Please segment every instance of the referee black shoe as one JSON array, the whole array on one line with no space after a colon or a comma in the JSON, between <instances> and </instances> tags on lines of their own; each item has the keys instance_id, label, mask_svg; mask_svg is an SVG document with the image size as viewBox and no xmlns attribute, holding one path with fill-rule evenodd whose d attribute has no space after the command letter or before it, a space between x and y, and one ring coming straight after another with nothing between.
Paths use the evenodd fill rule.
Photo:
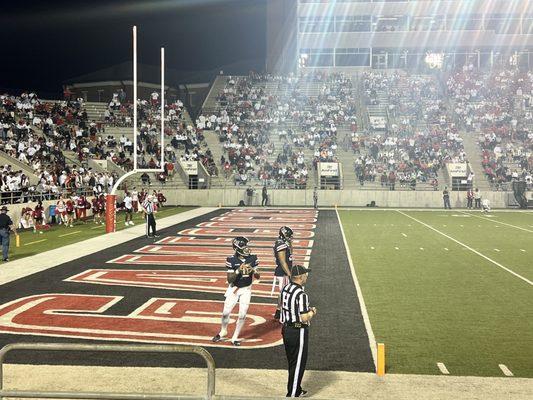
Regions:
<instances>
[{"instance_id":1,"label":"referee black shoe","mask_svg":"<svg viewBox=\"0 0 533 400\"><path fill-rule=\"evenodd\" d=\"M241 341L237 340L231 342L233 346L237 347L241 346Z\"/></svg>"},{"instance_id":2,"label":"referee black shoe","mask_svg":"<svg viewBox=\"0 0 533 400\"><path fill-rule=\"evenodd\" d=\"M308 392L307 391L302 389L299 397L307 397Z\"/></svg>"},{"instance_id":3,"label":"referee black shoe","mask_svg":"<svg viewBox=\"0 0 533 400\"><path fill-rule=\"evenodd\" d=\"M219 334L215 335L212 339L212 342L216 343L222 340L221 336L219 335L221 334Z\"/></svg>"},{"instance_id":4,"label":"referee black shoe","mask_svg":"<svg viewBox=\"0 0 533 400\"><path fill-rule=\"evenodd\" d=\"M276 309L274 316L273 316L275 320L279 320L280 318L280 310L278 309Z\"/></svg>"}]
</instances>

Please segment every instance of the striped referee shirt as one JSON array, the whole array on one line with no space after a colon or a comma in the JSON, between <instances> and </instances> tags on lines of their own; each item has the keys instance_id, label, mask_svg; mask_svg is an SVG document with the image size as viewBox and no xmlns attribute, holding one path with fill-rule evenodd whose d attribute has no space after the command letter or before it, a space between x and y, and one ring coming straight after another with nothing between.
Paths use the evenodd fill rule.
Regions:
<instances>
[{"instance_id":1,"label":"striped referee shirt","mask_svg":"<svg viewBox=\"0 0 533 400\"><path fill-rule=\"evenodd\" d=\"M309 301L308 296L304 291L303 287L290 281L282 290L281 295L281 305L282 307L280 317L280 322L289 324L293 323L302 322L299 315L309 312Z\"/></svg>"},{"instance_id":2,"label":"striped referee shirt","mask_svg":"<svg viewBox=\"0 0 533 400\"><path fill-rule=\"evenodd\" d=\"M151 202L146 200L143 204L143 208L146 210L147 214L152 214L154 210L154 204Z\"/></svg>"}]
</instances>

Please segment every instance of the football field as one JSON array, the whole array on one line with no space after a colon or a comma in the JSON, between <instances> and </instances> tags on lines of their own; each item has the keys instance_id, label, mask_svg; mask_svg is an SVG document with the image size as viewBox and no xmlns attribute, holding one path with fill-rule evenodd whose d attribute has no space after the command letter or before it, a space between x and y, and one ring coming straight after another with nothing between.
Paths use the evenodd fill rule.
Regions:
<instances>
[{"instance_id":1,"label":"football field","mask_svg":"<svg viewBox=\"0 0 533 400\"><path fill-rule=\"evenodd\" d=\"M376 341L385 343L387 352L387 371L392 373L440 374L479 376L502 376L533 377L533 212L494 212L490 214L457 211L339 210L339 213Z\"/></svg>"}]
</instances>

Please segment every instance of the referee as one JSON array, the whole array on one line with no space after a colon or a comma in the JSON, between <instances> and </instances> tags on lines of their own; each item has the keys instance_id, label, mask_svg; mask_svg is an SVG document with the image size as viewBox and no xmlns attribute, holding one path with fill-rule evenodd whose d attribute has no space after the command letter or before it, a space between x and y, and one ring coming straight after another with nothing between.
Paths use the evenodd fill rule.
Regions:
<instances>
[{"instance_id":1,"label":"referee","mask_svg":"<svg viewBox=\"0 0 533 400\"><path fill-rule=\"evenodd\" d=\"M310 320L316 315L317 311L315 307L309 307L309 302L308 295L304 292L304 286L307 280L307 275L310 270L300 265L294 265L291 269L291 282L282 289L281 296L281 303L282 307L280 321L283 325L282 330L283 341L288 362L288 370L289 372L286 397L302 397L306 396L307 392L301 388L301 383L305 370L307 360L309 335L308 329Z\"/></svg>"},{"instance_id":2,"label":"referee","mask_svg":"<svg viewBox=\"0 0 533 400\"><path fill-rule=\"evenodd\" d=\"M154 212L156 212L156 207L153 201L153 195L148 195L146 200L142 204L143 209L146 215L146 222L147 226L146 229L146 233L147 237L159 237L156 233L156 223L155 219ZM150 235L150 229L153 232Z\"/></svg>"}]
</instances>

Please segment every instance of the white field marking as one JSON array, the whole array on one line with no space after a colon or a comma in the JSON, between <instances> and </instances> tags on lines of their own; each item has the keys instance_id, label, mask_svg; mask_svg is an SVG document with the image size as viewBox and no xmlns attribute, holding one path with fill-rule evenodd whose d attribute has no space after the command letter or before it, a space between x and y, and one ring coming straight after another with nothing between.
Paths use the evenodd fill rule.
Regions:
<instances>
[{"instance_id":1,"label":"white field marking","mask_svg":"<svg viewBox=\"0 0 533 400\"><path fill-rule=\"evenodd\" d=\"M524 249L520 249L521 252L526 252L526 250Z\"/></svg>"},{"instance_id":2,"label":"white field marking","mask_svg":"<svg viewBox=\"0 0 533 400\"><path fill-rule=\"evenodd\" d=\"M63 237L72 235L77 234L83 232L81 231L73 231L75 232L71 232L61 235L57 236L59 237Z\"/></svg>"},{"instance_id":3,"label":"white field marking","mask_svg":"<svg viewBox=\"0 0 533 400\"><path fill-rule=\"evenodd\" d=\"M447 227L447 225L443 225L443 227Z\"/></svg>"},{"instance_id":4,"label":"white field marking","mask_svg":"<svg viewBox=\"0 0 533 400\"><path fill-rule=\"evenodd\" d=\"M506 365L502 364L499 364L499 367L505 376L514 376L514 375L509 369Z\"/></svg>"},{"instance_id":5,"label":"white field marking","mask_svg":"<svg viewBox=\"0 0 533 400\"><path fill-rule=\"evenodd\" d=\"M525 228L510 224L500 221L499 223L503 225L505 225L511 227L528 232L533 233L533 231ZM477 215L471 214L467 214L477 218L482 219L489 221L491 221L489 218L483 217ZM496 226L494 227L498 227L500 226Z\"/></svg>"},{"instance_id":6,"label":"white field marking","mask_svg":"<svg viewBox=\"0 0 533 400\"><path fill-rule=\"evenodd\" d=\"M46 239L42 239L40 240L29 242L24 244L24 246L26 246L42 242L48 240Z\"/></svg>"},{"instance_id":7,"label":"white field marking","mask_svg":"<svg viewBox=\"0 0 533 400\"><path fill-rule=\"evenodd\" d=\"M495 247L494 251L499 252L500 252L500 250L496 248Z\"/></svg>"},{"instance_id":8,"label":"white field marking","mask_svg":"<svg viewBox=\"0 0 533 400\"><path fill-rule=\"evenodd\" d=\"M411 227L411 224L406 225L409 227Z\"/></svg>"},{"instance_id":9,"label":"white field marking","mask_svg":"<svg viewBox=\"0 0 533 400\"><path fill-rule=\"evenodd\" d=\"M460 227L464 227L464 225L460 225Z\"/></svg>"},{"instance_id":10,"label":"white field marking","mask_svg":"<svg viewBox=\"0 0 533 400\"><path fill-rule=\"evenodd\" d=\"M444 250L449 251L449 249L445 247Z\"/></svg>"},{"instance_id":11,"label":"white field marking","mask_svg":"<svg viewBox=\"0 0 533 400\"><path fill-rule=\"evenodd\" d=\"M351 253L346 238L343 227L338 210L336 210L337 217L341 232L349 263L352 276L356 289L357 295L359 302L364 323L369 341L369 344L375 368L377 369L377 346L375 338L370 321L367 309L363 298L362 291L357 278L354 265L352 259Z\"/></svg>"},{"instance_id":12,"label":"white field marking","mask_svg":"<svg viewBox=\"0 0 533 400\"><path fill-rule=\"evenodd\" d=\"M425 249L423 247L419 247L421 248L419 249L423 251Z\"/></svg>"},{"instance_id":13,"label":"white field marking","mask_svg":"<svg viewBox=\"0 0 533 400\"><path fill-rule=\"evenodd\" d=\"M101 225L99 226L92 227L89 229L93 230L98 229L105 227L105 225Z\"/></svg>"},{"instance_id":14,"label":"white field marking","mask_svg":"<svg viewBox=\"0 0 533 400\"><path fill-rule=\"evenodd\" d=\"M465 250L469 250L504 270L510 273L520 279L533 286L533 282L522 276L516 273L508 268L486 256L478 251L450 236L423 222L399 210L397 212L421 224L443 236L449 239L462 246Z\"/></svg>"},{"instance_id":15,"label":"white field marking","mask_svg":"<svg viewBox=\"0 0 533 400\"><path fill-rule=\"evenodd\" d=\"M399 247L395 247L395 250L399 250Z\"/></svg>"},{"instance_id":16,"label":"white field marking","mask_svg":"<svg viewBox=\"0 0 533 400\"><path fill-rule=\"evenodd\" d=\"M170 311L175 305L177 303L173 302L164 302L155 312L155 314L171 314Z\"/></svg>"},{"instance_id":17,"label":"white field marking","mask_svg":"<svg viewBox=\"0 0 533 400\"><path fill-rule=\"evenodd\" d=\"M406 234L402 232L402 236L407 237L407 235Z\"/></svg>"},{"instance_id":18,"label":"white field marking","mask_svg":"<svg viewBox=\"0 0 533 400\"><path fill-rule=\"evenodd\" d=\"M155 246L148 251L152 252L156 252L159 251L162 247L160 246Z\"/></svg>"},{"instance_id":19,"label":"white field marking","mask_svg":"<svg viewBox=\"0 0 533 400\"><path fill-rule=\"evenodd\" d=\"M439 362L438 361L437 366L442 374L449 375L449 372L446 367L444 363Z\"/></svg>"},{"instance_id":20,"label":"white field marking","mask_svg":"<svg viewBox=\"0 0 533 400\"><path fill-rule=\"evenodd\" d=\"M372 245L371 248L373 251L375 249Z\"/></svg>"}]
</instances>

